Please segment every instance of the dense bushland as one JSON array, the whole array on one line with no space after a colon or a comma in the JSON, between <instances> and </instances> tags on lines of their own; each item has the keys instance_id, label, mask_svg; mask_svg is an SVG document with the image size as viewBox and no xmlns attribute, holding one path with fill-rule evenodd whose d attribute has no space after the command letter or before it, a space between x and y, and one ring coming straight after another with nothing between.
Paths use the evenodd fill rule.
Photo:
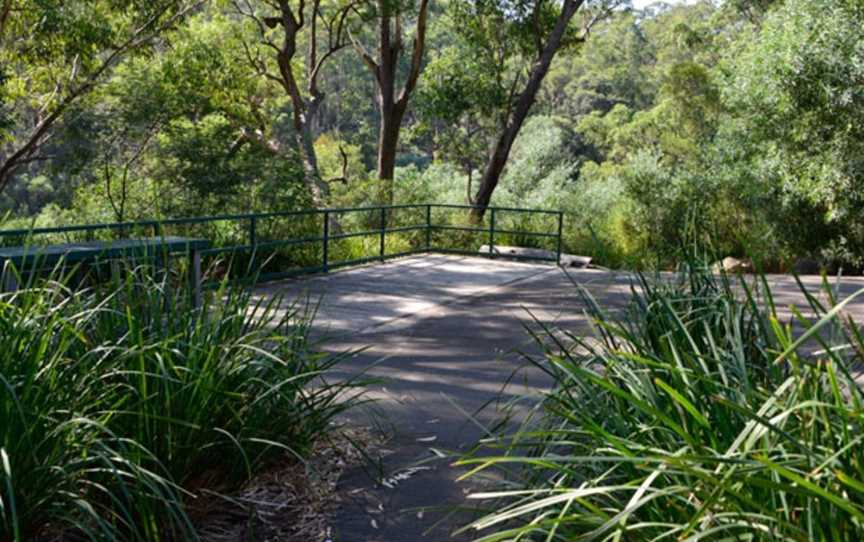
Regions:
<instances>
[{"instance_id":1,"label":"dense bushland","mask_svg":"<svg viewBox=\"0 0 864 542\"><path fill-rule=\"evenodd\" d=\"M554 378L555 385L519 429L482 442L477 453L460 461L476 476L492 469L505 480L499 490L473 496L486 501L491 512L468 527L484 540L659 540L744 539L767 540L859 540L864 532L863 393L855 379L864 360L864 339L826 283L828 306L809 296L810 308L786 323L774 307L769 288L758 279L739 281L689 268L670 281L641 280L636 286L630 308L614 315L593 303L585 292L595 332L587 336L567 335L550 329L536 336L546 355L531 361Z\"/></svg>"},{"instance_id":2,"label":"dense bushland","mask_svg":"<svg viewBox=\"0 0 864 542\"><path fill-rule=\"evenodd\" d=\"M334 429L333 417L352 404L352 382L328 383L327 372L338 359L316 353L308 338L309 315L305 307L276 299L261 302L242 290L224 287L200 311L191 308L187 289L176 287L176 276L157 280L144 266L116 275L111 284L87 288L69 288L67 278L58 274L53 281L39 281L18 292L0 298L0 540L79 539L125 540L196 539L196 531L188 513L204 495L229 491L275 459L287 456L303 460L316 440L324 438Z\"/></svg>"},{"instance_id":3,"label":"dense bushland","mask_svg":"<svg viewBox=\"0 0 864 542\"><path fill-rule=\"evenodd\" d=\"M535 206L567 210L566 248L611 266L674 268L689 244L710 241L721 255L750 257L765 269L785 270L804 257L830 269L858 270L864 267L861 211L862 71L864 7L861 0L810 0L665 3L629 10L626 2L601 0L585 4L570 26L572 34L557 53L511 152L491 203L503 206ZM23 224L47 225L254 211L304 209L314 204L308 189L308 153L312 152L331 207L376 204L390 197L389 182L378 179L378 85L356 53L364 50L377 59L377 38L385 21L401 20L401 42L393 33L397 88L406 80L411 64L408 38L416 31L419 2L367 3L345 19L353 39L328 56L315 75L315 89L307 88L312 43L321 54L338 41L332 24L350 1L321 4L317 26L305 25L296 37L297 54L290 64L301 87L298 97L287 97L273 51L262 39L280 43L283 27L255 24L276 13L267 2L205 2L153 38L153 45L125 53L56 123L38 151L16 170L0 195L0 206ZM401 125L393 191L395 203L428 202L468 203L475 197L490 151L534 62L532 47L546 39L557 3L527 2L510 11L501 3L449 0L429 5L424 59ZM0 76L0 160L10 152L67 91L65 75L84 76L99 55L130 24L112 2L43 2L32 11L13 9L6 30L21 39L0 41L0 56L10 59ZM298 152L294 115L299 103L315 103L315 116L302 123L304 148ZM197 3L190 0L165 0L171 10Z\"/></svg>"}]
</instances>

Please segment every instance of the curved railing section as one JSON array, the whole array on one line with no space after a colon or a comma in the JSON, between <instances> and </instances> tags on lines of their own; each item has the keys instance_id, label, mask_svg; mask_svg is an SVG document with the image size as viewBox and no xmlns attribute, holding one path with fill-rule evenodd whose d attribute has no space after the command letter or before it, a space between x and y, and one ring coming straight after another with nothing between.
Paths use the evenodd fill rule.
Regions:
<instances>
[{"instance_id":1,"label":"curved railing section","mask_svg":"<svg viewBox=\"0 0 864 542\"><path fill-rule=\"evenodd\" d=\"M430 252L553 262L560 264L564 215L562 211L506 207L487 207L482 221L470 215L475 206L431 203L235 214L64 226L58 227L0 230L0 246L47 246L53 244L100 240L174 236L195 237L209 240L212 248L202 251L209 279L221 279L227 275L238 279L271 280L295 275L329 271L342 267ZM526 255L500 255L491 248L502 243L545 249ZM480 253L480 246L488 247Z\"/></svg>"}]
</instances>

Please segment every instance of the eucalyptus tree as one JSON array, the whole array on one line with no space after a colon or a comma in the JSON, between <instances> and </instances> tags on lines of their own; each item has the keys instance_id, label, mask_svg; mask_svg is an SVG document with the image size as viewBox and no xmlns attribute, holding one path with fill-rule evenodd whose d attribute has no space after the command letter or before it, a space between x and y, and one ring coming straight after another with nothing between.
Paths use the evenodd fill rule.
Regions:
<instances>
[{"instance_id":1,"label":"eucalyptus tree","mask_svg":"<svg viewBox=\"0 0 864 542\"><path fill-rule=\"evenodd\" d=\"M17 172L29 164L48 160L47 144L72 108L102 85L117 65L130 56L147 53L160 37L176 26L188 15L204 4L207 0L39 0L3 0L0 6L0 137L0 192L6 187Z\"/></svg>"},{"instance_id":2,"label":"eucalyptus tree","mask_svg":"<svg viewBox=\"0 0 864 542\"><path fill-rule=\"evenodd\" d=\"M640 12L622 10L595 27L590 40L579 48L578 54L562 54L557 57L545 79L533 111L566 116L577 122L581 117L594 111L606 112L617 104L624 104L631 108L644 109L652 105L659 83L652 77L657 62L655 41L645 30L655 19L643 19Z\"/></svg>"},{"instance_id":3,"label":"eucalyptus tree","mask_svg":"<svg viewBox=\"0 0 864 542\"><path fill-rule=\"evenodd\" d=\"M376 39L373 53L359 37L352 35L352 42L358 54L368 68L376 86L376 98L379 114L379 129L377 148L377 174L381 183L381 198L384 203L392 203L394 172L401 128L410 98L416 87L424 60L430 0L420 0L416 6L414 0L375 0L362 6L359 11L365 19L374 21ZM397 89L397 81L405 48L404 30L412 18L415 29L409 64L401 89Z\"/></svg>"},{"instance_id":4,"label":"eucalyptus tree","mask_svg":"<svg viewBox=\"0 0 864 542\"><path fill-rule=\"evenodd\" d=\"M454 28L457 22L451 9L444 26L455 39L447 46L439 50L430 52L430 59L423 72L415 103L417 118L412 130L415 139L428 143L435 160L455 163L466 176L466 201L471 202L474 196L473 183L476 170L483 165L485 153L500 124L496 120L506 108L505 68L501 62L489 61L491 57L503 58L507 46L502 42L499 51L487 50L485 55L478 55L465 37L457 35Z\"/></svg>"},{"instance_id":5,"label":"eucalyptus tree","mask_svg":"<svg viewBox=\"0 0 864 542\"><path fill-rule=\"evenodd\" d=\"M304 179L314 205L324 207L330 194L328 183L321 177L314 145L315 127L321 105L326 95L320 84L323 70L329 60L349 44L347 25L355 0L344 2L336 0L231 0L234 11L253 25L257 33L256 40L243 44L248 62L260 76L277 84L290 100L294 144L304 171Z\"/></svg>"},{"instance_id":6,"label":"eucalyptus tree","mask_svg":"<svg viewBox=\"0 0 864 542\"><path fill-rule=\"evenodd\" d=\"M117 69L104 89L98 93L99 106L82 112L79 133L87 130L94 152L78 176L85 187L76 194L76 204L88 208L87 217L98 218L97 209L109 210L119 222L124 217L147 217L194 213L217 213L291 206L305 206L310 203L293 147L282 148L274 142L274 119L289 103L282 92L250 70L241 44L246 37L235 21L213 10L194 17L171 35L171 46L154 58L132 59ZM60 141L70 146L72 137Z\"/></svg>"},{"instance_id":7,"label":"eucalyptus tree","mask_svg":"<svg viewBox=\"0 0 864 542\"><path fill-rule=\"evenodd\" d=\"M560 2L549 0L461 0L456 7L464 14L462 27L481 54L491 51L499 55L497 61L510 71L505 106L499 117L499 130L491 146L473 203L477 206L472 214L475 220L481 220L505 168L514 142L536 100L542 84L558 51L584 42L594 24L610 13L612 8L622 3L618 0L601 0L595 3L584 0L564 0ZM572 28L571 23L580 9L586 14L579 29Z\"/></svg>"}]
</instances>

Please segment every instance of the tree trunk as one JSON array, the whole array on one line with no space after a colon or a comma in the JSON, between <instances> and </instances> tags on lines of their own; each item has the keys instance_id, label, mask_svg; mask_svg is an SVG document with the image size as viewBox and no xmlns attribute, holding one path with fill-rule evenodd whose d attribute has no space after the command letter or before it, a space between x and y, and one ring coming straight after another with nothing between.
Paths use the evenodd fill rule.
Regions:
<instances>
[{"instance_id":1,"label":"tree trunk","mask_svg":"<svg viewBox=\"0 0 864 542\"><path fill-rule=\"evenodd\" d=\"M378 154L377 167L378 177L381 183L379 194L381 204L394 204L394 190L393 183L400 130L405 111L407 100L399 100L394 102L393 98L395 90L395 62L392 71L382 70L381 83L379 90L379 108L380 118L378 144Z\"/></svg>"},{"instance_id":2,"label":"tree trunk","mask_svg":"<svg viewBox=\"0 0 864 542\"><path fill-rule=\"evenodd\" d=\"M273 16L261 16L247 3L234 2L234 6L238 13L255 21L259 29L262 43L276 51L278 73L272 73L266 63L246 49L249 62L263 76L280 84L291 101L294 144L304 170L304 180L315 207L322 208L327 205L330 193L328 184L321 178L314 146L314 134L319 121L318 114L326 94L318 88L318 78L327 60L346 46L346 22L353 4L340 6L333 18L325 18L321 11L321 0L313 0L307 10L303 1L294 10L289 0L279 0L268 5L279 11ZM299 76L295 74L295 63L300 32L307 27L307 53L304 66L305 72ZM268 35L267 28L273 29L280 26L283 30L280 44ZM319 36L319 18L323 23L325 36ZM327 46L319 50L319 40ZM305 92L301 91L301 82L305 84Z\"/></svg>"},{"instance_id":3,"label":"tree trunk","mask_svg":"<svg viewBox=\"0 0 864 542\"><path fill-rule=\"evenodd\" d=\"M398 17L395 37L391 35L392 16L386 11L390 9L385 0L379 0L379 7L381 14L379 29L378 60L377 77L378 87L379 127L378 150L378 175L380 183L379 192L379 203L383 205L393 204L393 189L392 185L395 166L396 146L398 142L398 122L394 127L394 122L398 107L395 101L396 69L402 46Z\"/></svg>"},{"instance_id":4,"label":"tree trunk","mask_svg":"<svg viewBox=\"0 0 864 542\"><path fill-rule=\"evenodd\" d=\"M418 10L416 33L413 44L409 73L403 87L397 96L397 74L399 59L404 49L401 19L401 14L393 10L386 0L379 0L378 5L380 13L378 31L377 58L373 58L358 41L354 40L354 46L369 69L376 83L379 114L379 127L377 173L380 181L379 200L381 204L392 204L394 200L393 180L401 126L409 100L418 80L424 55L428 14L429 0L421 0Z\"/></svg>"},{"instance_id":5,"label":"tree trunk","mask_svg":"<svg viewBox=\"0 0 864 542\"><path fill-rule=\"evenodd\" d=\"M507 162L513 144L536 99L537 94L556 54L562 43L566 30L574 15L585 0L564 0L558 19L531 71L525 87L518 97L510 117L492 147L474 202L477 207L473 209L471 215L474 222L481 222L497 186Z\"/></svg>"},{"instance_id":6,"label":"tree trunk","mask_svg":"<svg viewBox=\"0 0 864 542\"><path fill-rule=\"evenodd\" d=\"M385 114L382 110L378 144L378 159L377 166L379 179L382 183L380 195L382 204L394 204L394 188L393 183L401 120L401 115Z\"/></svg>"},{"instance_id":7,"label":"tree trunk","mask_svg":"<svg viewBox=\"0 0 864 542\"><path fill-rule=\"evenodd\" d=\"M310 126L304 125L299 130L295 130L295 139L296 147L299 151L301 161L304 172L304 181L310 193L314 207L321 208L326 207L330 194L329 185L321 179L318 167L317 156L314 147L312 135Z\"/></svg>"}]
</instances>

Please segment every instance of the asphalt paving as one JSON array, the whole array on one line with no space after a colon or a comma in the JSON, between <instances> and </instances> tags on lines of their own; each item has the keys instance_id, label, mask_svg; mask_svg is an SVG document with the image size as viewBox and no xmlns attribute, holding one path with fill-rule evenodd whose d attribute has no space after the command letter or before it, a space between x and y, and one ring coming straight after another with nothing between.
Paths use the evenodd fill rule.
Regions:
<instances>
[{"instance_id":1,"label":"asphalt paving","mask_svg":"<svg viewBox=\"0 0 864 542\"><path fill-rule=\"evenodd\" d=\"M360 374L375 379L367 394L375 403L350 414L346 422L375 426L391 437L365 464L347 470L338 489L343 501L333 519L332 542L405 542L473 539L478 533L453 533L472 519L479 503L466 497L489 486L489 481L476 478L459 480L465 469L453 466L453 459L483 438L508 403L516 416L527 415L538 397L552 384L544 373L524 362L524 356L538 353L529 331L545 327L576 332L587 330L586 305L574 282L584 287L604 309L616 311L628 306L634 275L595 269L564 270L551 265L429 254L302 279L259 285L255 296L280 295L310 299L319 304L314 333L328 352L353 352L330 378L348 378ZM791 316L790 305L806 309L808 303L791 277L769 276L776 302L784 316ZM864 287L864 278L843 279L838 294L842 297ZM803 277L805 287L816 293L820 283L819 277ZM846 309L864 316L864 295Z\"/></svg>"}]
</instances>

